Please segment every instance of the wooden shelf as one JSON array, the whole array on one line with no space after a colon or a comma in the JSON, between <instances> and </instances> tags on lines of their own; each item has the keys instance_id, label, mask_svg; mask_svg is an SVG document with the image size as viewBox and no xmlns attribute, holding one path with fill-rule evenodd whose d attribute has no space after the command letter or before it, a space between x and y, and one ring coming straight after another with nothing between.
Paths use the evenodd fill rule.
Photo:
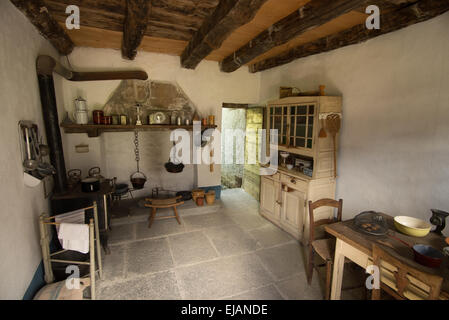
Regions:
<instances>
[{"instance_id":1,"label":"wooden shelf","mask_svg":"<svg viewBox=\"0 0 449 320\"><path fill-rule=\"evenodd\" d=\"M193 125L172 125L162 124L140 125L106 125L88 124L80 125L82 124L66 123L61 123L59 127L63 128L65 133L87 133L89 137L97 137L103 132L126 132L138 130L139 131L158 131L165 130L184 129L189 131L193 131ZM208 125L204 126L201 126L201 130L212 128L216 128L216 125Z\"/></svg>"}]
</instances>

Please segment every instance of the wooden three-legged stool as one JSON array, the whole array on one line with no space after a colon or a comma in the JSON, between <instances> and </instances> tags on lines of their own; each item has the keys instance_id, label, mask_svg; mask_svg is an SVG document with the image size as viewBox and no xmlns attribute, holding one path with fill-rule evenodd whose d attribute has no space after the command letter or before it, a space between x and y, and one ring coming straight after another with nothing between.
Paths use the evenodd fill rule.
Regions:
<instances>
[{"instance_id":1,"label":"wooden three-legged stool","mask_svg":"<svg viewBox=\"0 0 449 320\"><path fill-rule=\"evenodd\" d=\"M145 207L152 208L152 211L149 218L149 223L148 228L152 228L151 227L154 220L159 220L164 219L175 218L178 222L180 225L181 223L177 209L177 205L178 206L185 203L182 201L177 202L183 196L179 196L175 197L166 199L158 199L146 198L147 203L144 203ZM174 216L168 216L160 217L156 218L156 210L159 208L169 208L172 207L174 212Z\"/></svg>"}]
</instances>

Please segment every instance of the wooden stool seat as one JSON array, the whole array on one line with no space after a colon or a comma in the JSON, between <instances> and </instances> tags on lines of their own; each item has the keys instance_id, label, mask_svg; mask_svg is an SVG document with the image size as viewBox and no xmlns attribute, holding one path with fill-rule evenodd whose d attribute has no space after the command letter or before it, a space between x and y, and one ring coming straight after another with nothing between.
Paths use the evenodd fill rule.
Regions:
<instances>
[{"instance_id":1,"label":"wooden stool seat","mask_svg":"<svg viewBox=\"0 0 449 320\"><path fill-rule=\"evenodd\" d=\"M332 261L334 256L336 240L334 239L320 239L312 242L312 246L315 252L323 259L327 261L330 260Z\"/></svg>"},{"instance_id":2,"label":"wooden stool seat","mask_svg":"<svg viewBox=\"0 0 449 320\"><path fill-rule=\"evenodd\" d=\"M151 228L152 225L154 220L159 220L164 219L175 218L180 225L181 223L177 209L177 205L178 206L185 203L182 201L177 202L183 196L176 196L178 197L163 199L155 199L147 198L144 200L149 202L145 203L144 206L152 209L149 219L149 223L148 228ZM160 217L156 218L156 210L160 208L171 208L169 207L173 208L174 214L173 216Z\"/></svg>"}]
</instances>

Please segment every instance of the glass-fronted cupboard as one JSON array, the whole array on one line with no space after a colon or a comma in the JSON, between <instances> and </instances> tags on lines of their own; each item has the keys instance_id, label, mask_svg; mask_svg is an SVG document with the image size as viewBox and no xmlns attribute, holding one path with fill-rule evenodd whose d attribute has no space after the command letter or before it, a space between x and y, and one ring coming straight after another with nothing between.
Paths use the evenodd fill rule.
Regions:
<instances>
[{"instance_id":1,"label":"glass-fronted cupboard","mask_svg":"<svg viewBox=\"0 0 449 320\"><path fill-rule=\"evenodd\" d=\"M302 104L284 105L268 105L269 112L268 117L269 125L269 129L278 129L278 145L290 148L299 148L312 149L314 141L314 130L316 114L316 104L312 103L300 103Z\"/></svg>"}]
</instances>

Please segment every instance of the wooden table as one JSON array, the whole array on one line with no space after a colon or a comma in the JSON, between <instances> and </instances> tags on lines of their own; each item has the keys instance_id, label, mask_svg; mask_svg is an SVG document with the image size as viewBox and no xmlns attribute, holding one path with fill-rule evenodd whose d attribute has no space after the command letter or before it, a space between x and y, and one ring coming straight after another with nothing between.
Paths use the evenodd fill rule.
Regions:
<instances>
[{"instance_id":1,"label":"wooden table","mask_svg":"<svg viewBox=\"0 0 449 320\"><path fill-rule=\"evenodd\" d=\"M368 265L372 265L372 247L373 243L380 246L388 252L414 268L433 274L441 275L443 278L442 292L439 299L449 300L449 262L446 256L440 268L434 269L423 266L414 261L412 250L398 241L386 236L377 236L369 235L357 230L354 225L354 219L349 220L329 225L325 227L326 232L336 237L336 243L331 294L331 300L340 300L345 258L349 259L360 266L365 269ZM394 231L395 236L411 244L421 243L430 245L440 250L446 245L443 237L431 232L426 237L420 238L408 236L395 231L393 216L382 214L386 219L390 230ZM412 299L423 299L422 292L427 291L425 285L415 279L417 281L411 281L412 285L411 289L404 293L407 298ZM394 269L387 269L382 271L381 281L389 285L394 285L394 281L390 281L388 276Z\"/></svg>"}]
</instances>

